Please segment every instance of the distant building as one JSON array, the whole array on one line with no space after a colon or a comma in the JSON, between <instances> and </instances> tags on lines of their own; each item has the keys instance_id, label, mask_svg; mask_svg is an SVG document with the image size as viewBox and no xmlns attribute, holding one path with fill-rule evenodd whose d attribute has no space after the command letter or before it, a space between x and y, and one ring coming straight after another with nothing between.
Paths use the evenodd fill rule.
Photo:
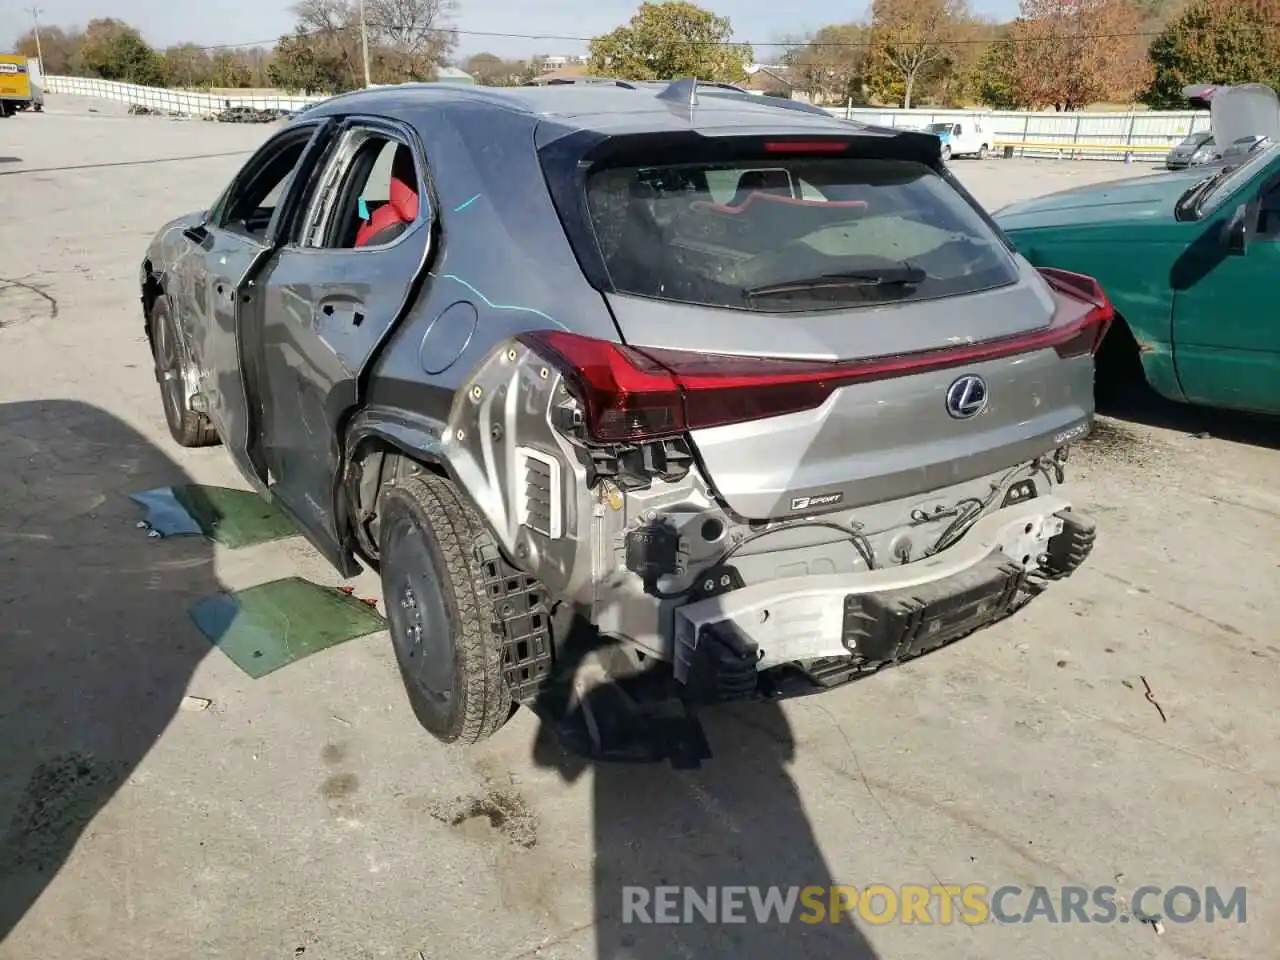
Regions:
<instances>
[{"instance_id":1,"label":"distant building","mask_svg":"<svg viewBox=\"0 0 1280 960\"><path fill-rule=\"evenodd\" d=\"M747 67L748 78L740 85L745 89L756 94L806 101L810 99L807 92L797 86L790 68L783 65L763 64L753 63Z\"/></svg>"},{"instance_id":2,"label":"distant building","mask_svg":"<svg viewBox=\"0 0 1280 960\"><path fill-rule=\"evenodd\" d=\"M547 55L538 58L536 66L541 73L547 73L585 65L590 58L586 55Z\"/></svg>"}]
</instances>

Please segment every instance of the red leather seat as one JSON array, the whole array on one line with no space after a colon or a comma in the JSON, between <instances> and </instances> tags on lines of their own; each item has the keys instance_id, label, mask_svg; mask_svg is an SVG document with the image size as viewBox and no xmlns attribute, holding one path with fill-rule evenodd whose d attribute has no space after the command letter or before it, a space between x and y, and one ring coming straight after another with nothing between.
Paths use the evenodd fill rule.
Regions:
<instances>
[{"instance_id":1,"label":"red leather seat","mask_svg":"<svg viewBox=\"0 0 1280 960\"><path fill-rule=\"evenodd\" d=\"M368 221L361 225L355 238L355 247L374 246L390 242L416 220L419 209L419 197L416 189L417 179L412 152L408 147L401 145L397 149L393 159L388 202L374 210Z\"/></svg>"}]
</instances>

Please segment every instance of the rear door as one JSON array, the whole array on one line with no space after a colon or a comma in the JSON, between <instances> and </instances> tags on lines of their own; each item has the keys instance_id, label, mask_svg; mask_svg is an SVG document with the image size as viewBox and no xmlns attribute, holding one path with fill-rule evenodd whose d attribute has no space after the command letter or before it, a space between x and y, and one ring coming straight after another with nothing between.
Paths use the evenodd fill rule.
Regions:
<instances>
[{"instance_id":1,"label":"rear door","mask_svg":"<svg viewBox=\"0 0 1280 960\"><path fill-rule=\"evenodd\" d=\"M245 348L253 339L252 319L255 305L252 286L255 271L270 257L282 202L311 145L321 135L322 123L312 123L289 128L270 140L251 158L212 210L207 223L186 231L186 239L201 251L201 256L186 258L184 283L189 295L182 298L178 318L202 376L202 391L208 403L208 413L234 460L248 478L262 484L266 478L265 465L258 446L259 412L247 388L246 376L254 354Z\"/></svg>"},{"instance_id":2,"label":"rear door","mask_svg":"<svg viewBox=\"0 0 1280 960\"><path fill-rule=\"evenodd\" d=\"M337 436L342 418L357 402L359 375L405 306L426 257L431 235L431 210L426 194L425 160L413 132L400 124L369 118L351 118L338 135L289 244L282 247L258 279L261 313L261 359L258 387L265 410L263 440L273 493L319 541L338 544L333 492L340 464Z\"/></svg>"},{"instance_id":3,"label":"rear door","mask_svg":"<svg viewBox=\"0 0 1280 960\"><path fill-rule=\"evenodd\" d=\"M941 172L907 155L859 155L858 139L838 145L810 141L743 144L742 159L701 161L695 150L616 161L589 176L586 199L611 288L605 295L627 344L715 356L722 370L747 357L829 362L903 357L894 373L837 388L815 409L772 415L769 396L786 397L785 387L751 392L755 419L691 432L700 457L720 496L741 516L757 518L906 496L1002 470L1051 449L1092 415L1092 356L1063 357L1052 348L913 372L919 359L937 351L1045 331L1058 302L1038 275L1006 247L987 221ZM799 186L799 197L736 189L729 201L710 184L754 177L764 156Z\"/></svg>"}]
</instances>

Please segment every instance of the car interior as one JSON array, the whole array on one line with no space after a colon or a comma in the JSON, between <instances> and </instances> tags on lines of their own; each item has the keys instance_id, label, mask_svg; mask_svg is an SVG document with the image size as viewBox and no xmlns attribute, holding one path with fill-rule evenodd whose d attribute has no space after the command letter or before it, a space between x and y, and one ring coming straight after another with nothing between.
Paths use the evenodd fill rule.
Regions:
<instances>
[{"instance_id":1,"label":"car interior","mask_svg":"<svg viewBox=\"0 0 1280 960\"><path fill-rule=\"evenodd\" d=\"M325 246L342 249L376 247L388 244L404 233L417 219L419 211L418 179L412 150L406 145L390 138L370 137L359 149L348 171L337 206L339 213L331 223Z\"/></svg>"}]
</instances>

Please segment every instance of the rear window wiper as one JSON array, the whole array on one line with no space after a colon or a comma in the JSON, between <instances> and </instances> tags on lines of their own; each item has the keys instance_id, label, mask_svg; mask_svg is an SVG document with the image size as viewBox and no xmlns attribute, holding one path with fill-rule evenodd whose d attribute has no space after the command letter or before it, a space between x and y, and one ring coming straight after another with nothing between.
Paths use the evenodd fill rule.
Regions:
<instances>
[{"instance_id":1,"label":"rear window wiper","mask_svg":"<svg viewBox=\"0 0 1280 960\"><path fill-rule=\"evenodd\" d=\"M764 285L747 289L744 294L749 298L756 298L828 288L880 286L915 286L930 278L927 272L909 263L890 267L825 273L812 277Z\"/></svg>"}]
</instances>

